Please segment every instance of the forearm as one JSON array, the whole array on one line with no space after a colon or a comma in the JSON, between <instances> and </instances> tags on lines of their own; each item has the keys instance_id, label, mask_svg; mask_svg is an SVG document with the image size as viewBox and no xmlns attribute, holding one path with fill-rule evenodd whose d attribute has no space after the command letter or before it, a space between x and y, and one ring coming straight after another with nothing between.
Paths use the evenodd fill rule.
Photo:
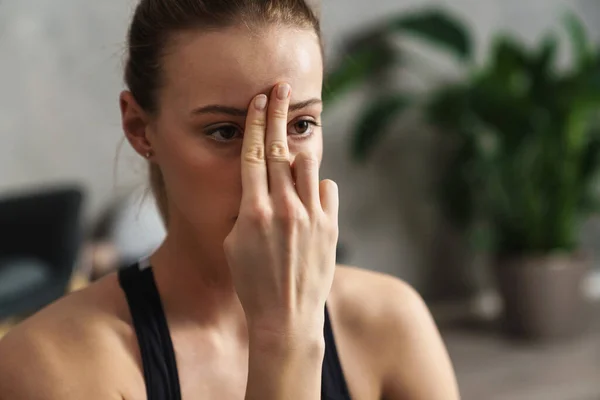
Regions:
<instances>
[{"instance_id":1,"label":"forearm","mask_svg":"<svg viewBox=\"0 0 600 400\"><path fill-rule=\"evenodd\" d=\"M320 400L322 365L325 347L321 329L318 335L303 335L299 337L288 335L275 335L267 334L251 335L249 353L249 365L246 400Z\"/></svg>"}]
</instances>

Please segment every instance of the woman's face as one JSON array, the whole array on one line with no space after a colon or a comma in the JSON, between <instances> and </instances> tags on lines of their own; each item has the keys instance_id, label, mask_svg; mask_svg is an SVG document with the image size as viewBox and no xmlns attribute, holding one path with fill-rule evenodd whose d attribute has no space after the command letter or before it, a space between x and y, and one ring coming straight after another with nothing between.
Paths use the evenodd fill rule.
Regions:
<instances>
[{"instance_id":1,"label":"woman's face","mask_svg":"<svg viewBox=\"0 0 600 400\"><path fill-rule=\"evenodd\" d=\"M322 159L321 96L323 69L320 45L317 35L312 31L273 26L251 34L248 29L236 28L210 33L186 32L175 37L163 61L164 85L159 92L159 113L146 127L145 135L154 154L151 160L159 164L165 182L171 216L189 222L203 239L221 245L234 223L239 209L242 192L240 157L246 110L253 97L261 93L269 95L276 83L287 82L292 87L291 102L288 120L288 140L292 163L298 152L308 151Z\"/></svg>"}]
</instances>

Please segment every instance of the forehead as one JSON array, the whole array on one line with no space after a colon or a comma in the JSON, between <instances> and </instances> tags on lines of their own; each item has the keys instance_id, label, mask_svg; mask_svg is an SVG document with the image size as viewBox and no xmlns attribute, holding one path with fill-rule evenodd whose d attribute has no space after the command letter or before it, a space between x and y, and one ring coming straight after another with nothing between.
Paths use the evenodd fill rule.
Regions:
<instances>
[{"instance_id":1,"label":"forehead","mask_svg":"<svg viewBox=\"0 0 600 400\"><path fill-rule=\"evenodd\" d=\"M316 34L309 30L272 26L253 31L240 27L207 33L191 31L178 34L173 40L163 61L164 73L164 96L169 100L196 106L203 102L224 104L245 107L257 93L267 93L277 82L286 81L292 85L292 99L299 101L315 97L320 98L323 75L323 67L319 40Z\"/></svg>"}]
</instances>

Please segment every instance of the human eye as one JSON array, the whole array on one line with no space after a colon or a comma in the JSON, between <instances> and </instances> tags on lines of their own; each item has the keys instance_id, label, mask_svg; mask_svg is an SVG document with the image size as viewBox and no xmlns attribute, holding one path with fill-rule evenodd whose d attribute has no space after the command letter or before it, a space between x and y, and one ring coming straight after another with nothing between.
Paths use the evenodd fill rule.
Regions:
<instances>
[{"instance_id":1,"label":"human eye","mask_svg":"<svg viewBox=\"0 0 600 400\"><path fill-rule=\"evenodd\" d=\"M300 140L310 138L314 132L315 127L321 126L318 122L311 118L305 117L296 120L290 123L288 127L288 133L295 138L293 139Z\"/></svg>"},{"instance_id":2,"label":"human eye","mask_svg":"<svg viewBox=\"0 0 600 400\"><path fill-rule=\"evenodd\" d=\"M242 132L240 128L234 125L221 125L219 126L212 127L206 130L206 135L210 137L214 140L218 142L230 142L238 138L242 138Z\"/></svg>"}]
</instances>

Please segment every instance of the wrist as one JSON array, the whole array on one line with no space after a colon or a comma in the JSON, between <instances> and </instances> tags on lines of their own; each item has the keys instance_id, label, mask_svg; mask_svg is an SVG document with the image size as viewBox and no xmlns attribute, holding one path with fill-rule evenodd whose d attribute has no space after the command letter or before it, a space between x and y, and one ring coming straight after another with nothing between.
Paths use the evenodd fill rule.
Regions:
<instances>
[{"instance_id":1,"label":"wrist","mask_svg":"<svg viewBox=\"0 0 600 400\"><path fill-rule=\"evenodd\" d=\"M294 327L279 327L275 328L268 324L251 324L248 328L249 342L250 350L261 353L275 354L285 356L299 353L307 356L322 357L325 347L325 343L323 333L323 325L317 323L296 328Z\"/></svg>"},{"instance_id":2,"label":"wrist","mask_svg":"<svg viewBox=\"0 0 600 400\"><path fill-rule=\"evenodd\" d=\"M300 336L260 331L251 333L249 348L248 380L245 400L283 399L315 399L319 397L321 374L325 349L325 343L322 335L316 339L311 336L299 335Z\"/></svg>"}]
</instances>

